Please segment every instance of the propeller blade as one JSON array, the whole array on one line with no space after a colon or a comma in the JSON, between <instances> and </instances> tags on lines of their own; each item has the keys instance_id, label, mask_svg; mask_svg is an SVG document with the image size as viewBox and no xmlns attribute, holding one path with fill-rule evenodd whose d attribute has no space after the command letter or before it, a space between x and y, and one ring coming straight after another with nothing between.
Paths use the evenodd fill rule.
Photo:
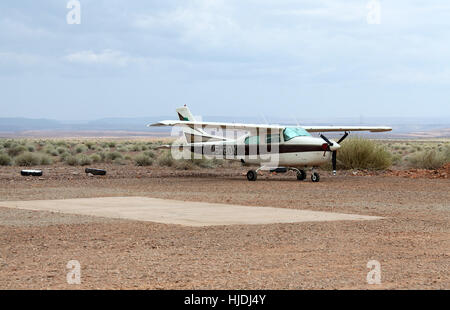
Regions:
<instances>
[{"instance_id":1,"label":"propeller blade","mask_svg":"<svg viewBox=\"0 0 450 310\"><path fill-rule=\"evenodd\" d=\"M332 154L332 163L333 175L336 175L337 165L337 151L333 151Z\"/></svg>"},{"instance_id":2,"label":"propeller blade","mask_svg":"<svg viewBox=\"0 0 450 310\"><path fill-rule=\"evenodd\" d=\"M337 143L340 144L349 134L350 133L346 132L345 133Z\"/></svg>"},{"instance_id":3,"label":"propeller blade","mask_svg":"<svg viewBox=\"0 0 450 310\"><path fill-rule=\"evenodd\" d=\"M329 146L333 146L333 143L326 137L322 134L320 136L324 141L325 139L325 141Z\"/></svg>"}]
</instances>

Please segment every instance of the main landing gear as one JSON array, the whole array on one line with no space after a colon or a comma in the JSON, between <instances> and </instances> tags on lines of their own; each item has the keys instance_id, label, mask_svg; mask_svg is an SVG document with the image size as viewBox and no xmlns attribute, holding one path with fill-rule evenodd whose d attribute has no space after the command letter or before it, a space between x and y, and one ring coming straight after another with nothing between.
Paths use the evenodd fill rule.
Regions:
<instances>
[{"instance_id":1,"label":"main landing gear","mask_svg":"<svg viewBox=\"0 0 450 310\"><path fill-rule=\"evenodd\" d=\"M247 173L247 177L248 181L256 181L257 177L257 172L254 170L249 170Z\"/></svg>"},{"instance_id":2,"label":"main landing gear","mask_svg":"<svg viewBox=\"0 0 450 310\"><path fill-rule=\"evenodd\" d=\"M289 170L295 171L297 174L297 180L302 181L306 179L307 175L305 171L306 170L302 170L295 168L290 168L292 167L287 168L283 167L273 169L269 169L271 172L284 173L288 171ZM246 176L248 181L256 181L257 177L257 171L261 170L264 167L261 167L256 170L250 170L248 171ZM313 168L311 175L311 181L314 182L318 182L320 181L320 177L319 173L315 172Z\"/></svg>"},{"instance_id":3,"label":"main landing gear","mask_svg":"<svg viewBox=\"0 0 450 310\"><path fill-rule=\"evenodd\" d=\"M311 181L314 182L319 182L320 180L320 176L317 172L313 172L311 175Z\"/></svg>"}]
</instances>

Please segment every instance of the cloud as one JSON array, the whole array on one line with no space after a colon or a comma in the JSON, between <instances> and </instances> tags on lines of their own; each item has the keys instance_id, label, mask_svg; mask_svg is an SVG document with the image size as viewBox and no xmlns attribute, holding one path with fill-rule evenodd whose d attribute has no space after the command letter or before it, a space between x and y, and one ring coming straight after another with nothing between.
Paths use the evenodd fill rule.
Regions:
<instances>
[{"instance_id":1,"label":"cloud","mask_svg":"<svg viewBox=\"0 0 450 310\"><path fill-rule=\"evenodd\" d=\"M368 0L179 0L149 1L83 0L81 25L66 25L66 3L57 0L43 1L26 0L0 4L0 78L3 78L2 95L9 93L12 101L18 100L16 94L20 92L24 102L36 102L39 95L41 107L55 100L53 92L76 84L84 90L79 94L86 97L86 106L94 108L105 94L110 94L109 102L117 104L117 114L134 108L142 101L153 102L141 108L151 107L151 113L166 111L161 102L173 105L179 101L193 102L206 111L229 104L252 111L259 103L271 106L275 101L291 107L293 113L302 113L320 102L326 110L338 109L348 111L352 102L367 101L366 106L357 104L350 110L359 113L369 107L368 95L372 103L382 100L388 105L397 106L400 112L411 108L411 103L403 103L405 98L414 94L414 102L427 101L433 94L435 110L448 109L448 104L438 107L448 96L449 72L443 69L450 60L449 4L443 1L436 5L424 0L381 0L381 25L368 25L366 21ZM128 96L135 96L133 105L122 105ZM35 92L23 92L20 87L33 88ZM98 85L102 83L107 92L100 92ZM16 77L24 80L17 84ZM417 112L424 106L418 105ZM379 90L374 94L374 86Z\"/></svg>"},{"instance_id":2,"label":"cloud","mask_svg":"<svg viewBox=\"0 0 450 310\"><path fill-rule=\"evenodd\" d=\"M90 65L109 65L122 67L126 66L132 62L137 60L123 54L122 52L107 49L100 52L96 53L90 50L75 52L65 56L64 59L70 63L74 63Z\"/></svg>"}]
</instances>

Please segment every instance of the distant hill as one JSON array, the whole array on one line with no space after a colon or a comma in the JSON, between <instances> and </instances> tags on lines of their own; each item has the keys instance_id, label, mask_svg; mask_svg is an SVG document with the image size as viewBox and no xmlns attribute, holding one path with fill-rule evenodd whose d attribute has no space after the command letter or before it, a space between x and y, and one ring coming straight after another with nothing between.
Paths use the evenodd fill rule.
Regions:
<instances>
[{"instance_id":1,"label":"distant hill","mask_svg":"<svg viewBox=\"0 0 450 310\"><path fill-rule=\"evenodd\" d=\"M86 121L66 121L47 119L11 118L0 118L0 136L26 136L28 132L34 132L33 135L37 135L39 131L67 133L70 132L121 132L122 135L127 133L138 132L142 133L151 132L154 134L160 132L166 134L170 132L170 128L158 127L147 128L146 125L164 119L174 119L176 116L160 116L128 118L104 118L96 120ZM303 119L297 118L301 125L306 125L310 124L319 125L383 125L393 127L393 131L389 133L383 133L383 137L389 136L394 137L411 137L415 136L430 137L450 137L450 118L394 118L396 117L386 118L364 117L364 119L360 118L339 118ZM206 121L238 122L247 123L260 123L281 124L294 126L298 124L296 119L276 118L272 117L267 119L260 117L237 117L211 116L202 118Z\"/></svg>"},{"instance_id":2,"label":"distant hill","mask_svg":"<svg viewBox=\"0 0 450 310\"><path fill-rule=\"evenodd\" d=\"M55 120L45 119L40 119L18 118L0 118L0 131L5 132L12 132L28 130L32 129L33 130L52 130L56 129L61 128L61 123Z\"/></svg>"}]
</instances>

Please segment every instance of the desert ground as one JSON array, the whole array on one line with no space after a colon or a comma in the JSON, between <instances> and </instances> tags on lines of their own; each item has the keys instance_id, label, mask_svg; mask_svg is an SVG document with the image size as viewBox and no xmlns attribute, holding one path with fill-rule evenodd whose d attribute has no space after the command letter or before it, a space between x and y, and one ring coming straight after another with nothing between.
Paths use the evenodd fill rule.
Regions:
<instances>
[{"instance_id":1,"label":"desert ground","mask_svg":"<svg viewBox=\"0 0 450 310\"><path fill-rule=\"evenodd\" d=\"M20 175L21 167L5 166L0 169L0 202L52 199L137 196L195 202L221 203L254 207L269 207L342 213L383 217L372 221L340 221L208 226L200 227L42 211L0 208L0 288L5 289L450 289L450 181L446 178L396 176L389 173L371 173L343 171L336 176L322 170L320 183L297 181L294 174L260 175L256 182L248 182L243 174L249 168L233 165L213 168L177 169L172 167L106 163L90 165L107 169L107 176L89 176L84 173L84 167L57 163L43 167L44 175L40 177L24 177ZM81 266L81 284L67 284L67 262L78 259ZM381 264L381 284L368 284L366 278L369 270L366 263L375 259Z\"/></svg>"}]
</instances>

